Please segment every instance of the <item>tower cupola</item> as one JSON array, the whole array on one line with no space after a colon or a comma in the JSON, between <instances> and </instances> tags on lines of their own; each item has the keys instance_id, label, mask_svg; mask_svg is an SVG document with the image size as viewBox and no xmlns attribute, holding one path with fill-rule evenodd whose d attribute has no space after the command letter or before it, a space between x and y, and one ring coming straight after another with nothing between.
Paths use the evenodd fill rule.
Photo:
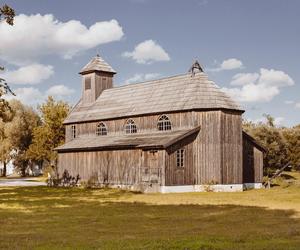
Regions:
<instances>
[{"instance_id":1,"label":"tower cupola","mask_svg":"<svg viewBox=\"0 0 300 250\"><path fill-rule=\"evenodd\" d=\"M106 89L113 87L113 77L116 72L113 68L98 55L82 68L82 70L78 73L82 75L82 105L86 105L94 103L101 93Z\"/></svg>"}]
</instances>

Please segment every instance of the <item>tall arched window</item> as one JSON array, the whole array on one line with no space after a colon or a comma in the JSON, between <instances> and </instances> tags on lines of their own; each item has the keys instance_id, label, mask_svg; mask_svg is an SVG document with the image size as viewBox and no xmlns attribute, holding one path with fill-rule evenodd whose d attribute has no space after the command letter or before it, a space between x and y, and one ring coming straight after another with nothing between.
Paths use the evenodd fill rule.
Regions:
<instances>
[{"instance_id":1,"label":"tall arched window","mask_svg":"<svg viewBox=\"0 0 300 250\"><path fill-rule=\"evenodd\" d=\"M107 135L107 128L105 124L106 123L101 122L97 124L96 133L97 136Z\"/></svg>"},{"instance_id":2,"label":"tall arched window","mask_svg":"<svg viewBox=\"0 0 300 250\"><path fill-rule=\"evenodd\" d=\"M133 119L128 119L125 125L125 132L126 134L137 133L137 127Z\"/></svg>"},{"instance_id":3,"label":"tall arched window","mask_svg":"<svg viewBox=\"0 0 300 250\"><path fill-rule=\"evenodd\" d=\"M166 115L162 115L158 120L157 126L159 131L171 130L171 124L170 120Z\"/></svg>"}]
</instances>

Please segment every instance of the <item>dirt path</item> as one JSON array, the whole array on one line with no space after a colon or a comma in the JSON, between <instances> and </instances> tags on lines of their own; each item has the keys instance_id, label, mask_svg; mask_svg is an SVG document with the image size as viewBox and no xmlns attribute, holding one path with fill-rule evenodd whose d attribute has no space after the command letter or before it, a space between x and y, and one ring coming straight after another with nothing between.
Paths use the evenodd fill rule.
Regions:
<instances>
[{"instance_id":1,"label":"dirt path","mask_svg":"<svg viewBox=\"0 0 300 250\"><path fill-rule=\"evenodd\" d=\"M47 184L44 182L40 181L35 178L18 178L12 179L8 178L10 179L0 179L0 187L3 186L44 186Z\"/></svg>"}]
</instances>

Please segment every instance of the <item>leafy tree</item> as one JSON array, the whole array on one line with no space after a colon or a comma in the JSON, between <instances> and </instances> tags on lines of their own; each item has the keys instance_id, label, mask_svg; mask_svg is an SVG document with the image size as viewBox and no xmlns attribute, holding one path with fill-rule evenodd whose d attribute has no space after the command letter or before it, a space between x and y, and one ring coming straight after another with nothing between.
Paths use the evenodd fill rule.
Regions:
<instances>
[{"instance_id":1,"label":"leafy tree","mask_svg":"<svg viewBox=\"0 0 300 250\"><path fill-rule=\"evenodd\" d=\"M287 155L288 160L293 168L297 170L300 170L300 125L297 126L292 128L287 128L283 130L283 134L286 141L287 147L287 151L288 157Z\"/></svg>"},{"instance_id":2,"label":"leafy tree","mask_svg":"<svg viewBox=\"0 0 300 250\"><path fill-rule=\"evenodd\" d=\"M264 156L264 160L265 174L268 174L276 169L281 167L288 162L288 150L285 138L283 135L283 129L279 128L274 125L274 118L269 115L263 115L267 119L266 123L260 123L256 124L251 122L245 121L243 123L243 129L253 137L257 140L257 142L263 146L267 151Z\"/></svg>"},{"instance_id":3,"label":"leafy tree","mask_svg":"<svg viewBox=\"0 0 300 250\"><path fill-rule=\"evenodd\" d=\"M1 140L0 150L1 154L0 159L5 165L9 160L13 160L15 166L24 177L27 166L30 162L28 158L26 157L26 153L32 141L33 133L33 129L39 125L40 121L38 114L30 107L23 105L20 101L14 100L9 103L9 104L14 114L10 122L0 122Z\"/></svg>"},{"instance_id":4,"label":"leafy tree","mask_svg":"<svg viewBox=\"0 0 300 250\"><path fill-rule=\"evenodd\" d=\"M2 119L4 121L8 121L11 116L7 116L7 111L11 111L11 110L7 101L4 99L2 97L9 92L13 94L14 96L14 93L13 93L4 79L0 78L0 119ZM9 25L13 25L14 18L15 16L15 12L12 8L7 5L2 5L4 6L0 7L0 21L5 20ZM4 68L0 66L0 71L2 71L5 69ZM0 41L1 43L1 39L0 37Z\"/></svg>"},{"instance_id":5,"label":"leafy tree","mask_svg":"<svg viewBox=\"0 0 300 250\"><path fill-rule=\"evenodd\" d=\"M9 25L13 25L15 14L15 13L14 9L13 9L7 5L6 4L1 7L0 8L0 22L3 18Z\"/></svg>"},{"instance_id":6,"label":"leafy tree","mask_svg":"<svg viewBox=\"0 0 300 250\"><path fill-rule=\"evenodd\" d=\"M53 149L58 146L64 143L65 137L65 130L63 124L63 122L69 112L70 108L68 104L62 101L55 101L52 96L47 98L49 99L42 105L39 108L41 115L42 124L34 129L33 134L33 142L30 146L27 154L27 158L31 159L38 163L41 167L42 165L46 166L53 163L56 165L57 153Z\"/></svg>"}]
</instances>

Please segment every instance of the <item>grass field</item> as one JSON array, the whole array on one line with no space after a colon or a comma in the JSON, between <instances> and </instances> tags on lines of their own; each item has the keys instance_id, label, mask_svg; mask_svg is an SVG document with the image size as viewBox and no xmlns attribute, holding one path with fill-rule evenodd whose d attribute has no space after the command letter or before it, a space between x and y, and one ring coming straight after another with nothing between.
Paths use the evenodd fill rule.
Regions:
<instances>
[{"instance_id":1,"label":"grass field","mask_svg":"<svg viewBox=\"0 0 300 250\"><path fill-rule=\"evenodd\" d=\"M0 248L5 249L273 249L300 249L300 173L289 173L284 176L289 180L278 180L279 185L269 190L254 190L238 193L199 193L177 194L136 194L128 192L115 190L67 189L53 189L45 187L8 188L0 187Z\"/></svg>"}]
</instances>

